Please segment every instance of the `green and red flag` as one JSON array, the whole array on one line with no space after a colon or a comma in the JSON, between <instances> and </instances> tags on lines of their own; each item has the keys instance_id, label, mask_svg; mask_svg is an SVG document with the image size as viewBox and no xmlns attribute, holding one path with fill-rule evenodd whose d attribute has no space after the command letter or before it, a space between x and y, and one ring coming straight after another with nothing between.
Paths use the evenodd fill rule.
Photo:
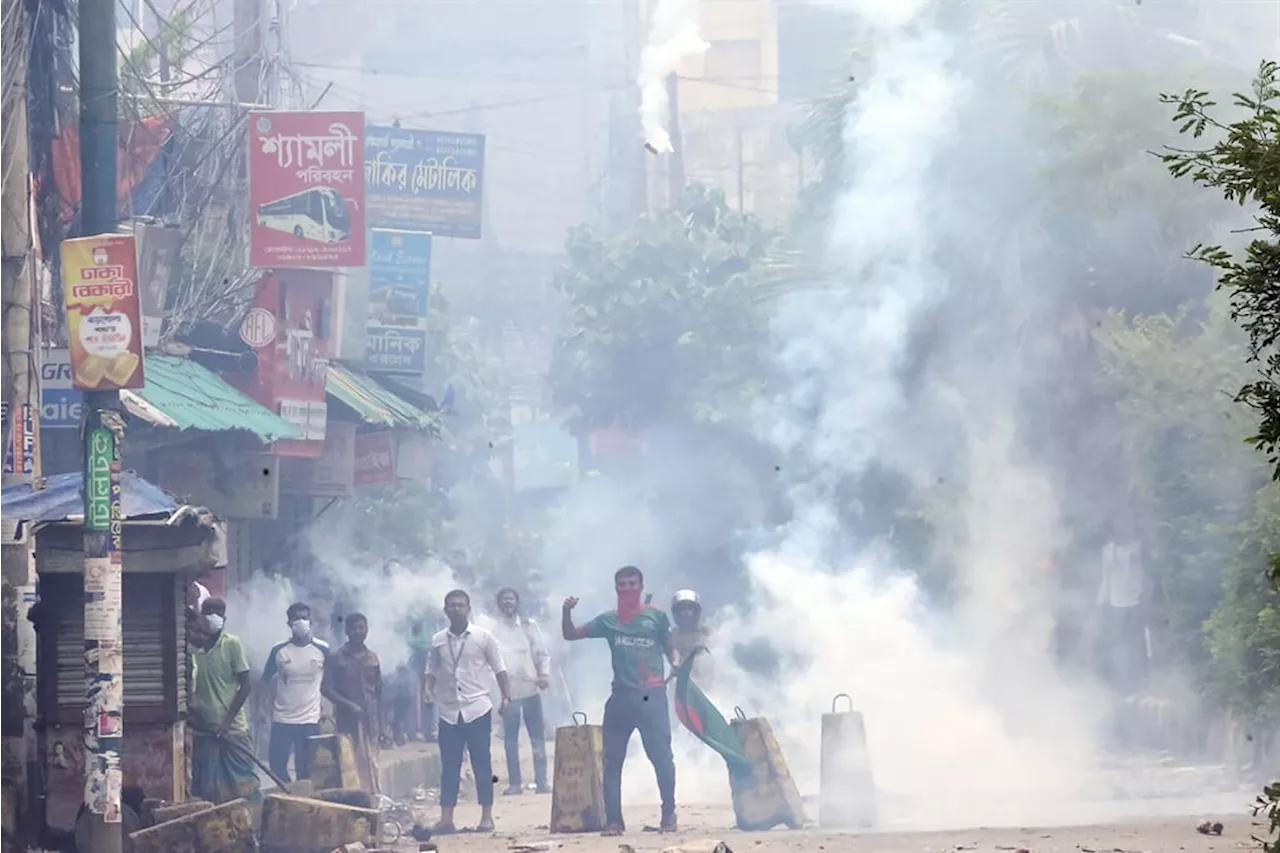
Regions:
<instances>
[{"instance_id":1,"label":"green and red flag","mask_svg":"<svg viewBox=\"0 0 1280 853\"><path fill-rule=\"evenodd\" d=\"M752 763L745 753L741 740L730 724L692 680L692 668L697 655L706 651L699 647L683 661L673 674L675 680L674 705L677 717L684 726L724 759L732 775L750 772Z\"/></svg>"}]
</instances>

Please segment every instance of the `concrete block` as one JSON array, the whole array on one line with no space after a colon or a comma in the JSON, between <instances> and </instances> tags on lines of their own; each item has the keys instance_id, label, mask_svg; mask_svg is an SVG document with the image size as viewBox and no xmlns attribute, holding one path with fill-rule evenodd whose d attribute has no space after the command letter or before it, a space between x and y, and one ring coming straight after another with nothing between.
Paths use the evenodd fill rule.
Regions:
<instances>
[{"instance_id":1,"label":"concrete block","mask_svg":"<svg viewBox=\"0 0 1280 853\"><path fill-rule=\"evenodd\" d=\"M175 804L164 804L145 806L141 817L145 826L154 826L214 808L213 804L203 800L195 799L183 803Z\"/></svg>"},{"instance_id":2,"label":"concrete block","mask_svg":"<svg viewBox=\"0 0 1280 853\"><path fill-rule=\"evenodd\" d=\"M131 833L129 837L133 853L252 853L256 850L251 809L247 800L240 799L204 809Z\"/></svg>"},{"instance_id":3,"label":"concrete block","mask_svg":"<svg viewBox=\"0 0 1280 853\"><path fill-rule=\"evenodd\" d=\"M305 797L313 796L314 786L310 779L299 779L288 783L285 792L292 796Z\"/></svg>"},{"instance_id":4,"label":"concrete block","mask_svg":"<svg viewBox=\"0 0 1280 853\"><path fill-rule=\"evenodd\" d=\"M382 751L379 757L378 766L381 793L394 799L405 799L413 797L416 790L425 785L430 788L437 787L440 776L440 766L438 750L432 745L412 744L405 747Z\"/></svg>"},{"instance_id":5,"label":"concrete block","mask_svg":"<svg viewBox=\"0 0 1280 853\"><path fill-rule=\"evenodd\" d=\"M261 843L262 853L329 853L336 847L355 842L371 844L377 836L379 812L375 810L359 808L315 799L294 797L281 794L272 794L266 798L263 808Z\"/></svg>"},{"instance_id":6,"label":"concrete block","mask_svg":"<svg viewBox=\"0 0 1280 853\"><path fill-rule=\"evenodd\" d=\"M744 831L764 831L781 823L792 829L799 829L805 822L802 799L768 720L762 717L748 719L739 710L738 717L729 723L741 741L744 753L751 762L751 770L741 775L730 774L730 785L737 827Z\"/></svg>"},{"instance_id":7,"label":"concrete block","mask_svg":"<svg viewBox=\"0 0 1280 853\"><path fill-rule=\"evenodd\" d=\"M556 733L551 810L549 828L552 833L597 832L604 828L605 820L603 793L603 727L583 723L557 728Z\"/></svg>"},{"instance_id":8,"label":"concrete block","mask_svg":"<svg viewBox=\"0 0 1280 853\"><path fill-rule=\"evenodd\" d=\"M311 753L310 779L314 790L342 788L361 788L361 784L354 744L348 735L336 734L311 736L308 740Z\"/></svg>"},{"instance_id":9,"label":"concrete block","mask_svg":"<svg viewBox=\"0 0 1280 853\"><path fill-rule=\"evenodd\" d=\"M332 803L336 803L359 808L371 809L375 808L374 798L372 794L361 789L346 789L341 788L317 791L312 798Z\"/></svg>"}]
</instances>

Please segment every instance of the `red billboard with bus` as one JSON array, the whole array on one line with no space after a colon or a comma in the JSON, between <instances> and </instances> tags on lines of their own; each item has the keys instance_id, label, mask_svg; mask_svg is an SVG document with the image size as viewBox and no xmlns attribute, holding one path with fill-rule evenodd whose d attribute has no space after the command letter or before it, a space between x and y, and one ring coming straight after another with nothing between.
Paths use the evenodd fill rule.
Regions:
<instances>
[{"instance_id":1,"label":"red billboard with bus","mask_svg":"<svg viewBox=\"0 0 1280 853\"><path fill-rule=\"evenodd\" d=\"M366 264L365 180L364 175L364 115L357 112L273 112L250 112L249 118L250 262L256 268L308 267L313 268L358 267Z\"/></svg>"}]
</instances>

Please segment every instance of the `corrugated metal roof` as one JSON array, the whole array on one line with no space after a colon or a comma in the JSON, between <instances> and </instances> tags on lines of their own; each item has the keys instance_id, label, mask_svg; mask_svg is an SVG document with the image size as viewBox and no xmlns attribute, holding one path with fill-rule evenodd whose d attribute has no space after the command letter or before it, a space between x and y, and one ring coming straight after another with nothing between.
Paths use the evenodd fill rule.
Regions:
<instances>
[{"instance_id":1,"label":"corrugated metal roof","mask_svg":"<svg viewBox=\"0 0 1280 853\"><path fill-rule=\"evenodd\" d=\"M326 392L355 411L365 423L398 428L438 431L438 424L436 418L405 400L370 376L355 371L338 364L330 364L327 375Z\"/></svg>"},{"instance_id":2,"label":"corrugated metal roof","mask_svg":"<svg viewBox=\"0 0 1280 853\"><path fill-rule=\"evenodd\" d=\"M42 488L34 488L30 483L19 483L0 488L0 510L6 519L13 518L28 522L56 522L83 517L82 474L78 471L50 476L41 481ZM121 473L121 500L123 516L127 519L170 515L179 505L163 490L129 471Z\"/></svg>"},{"instance_id":3,"label":"corrugated metal roof","mask_svg":"<svg viewBox=\"0 0 1280 853\"><path fill-rule=\"evenodd\" d=\"M252 432L265 442L288 438L301 438L300 430L231 386L214 372L189 359L164 354L147 354L145 364L145 388L121 392L122 402L131 414L157 426L213 432L240 430Z\"/></svg>"}]
</instances>

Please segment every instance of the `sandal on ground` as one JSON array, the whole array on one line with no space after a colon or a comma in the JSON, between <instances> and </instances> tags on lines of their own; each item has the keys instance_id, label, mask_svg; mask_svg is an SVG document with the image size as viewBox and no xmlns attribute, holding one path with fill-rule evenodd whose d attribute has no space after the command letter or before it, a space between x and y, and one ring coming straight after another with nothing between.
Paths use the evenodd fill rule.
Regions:
<instances>
[{"instance_id":1,"label":"sandal on ground","mask_svg":"<svg viewBox=\"0 0 1280 853\"><path fill-rule=\"evenodd\" d=\"M660 833L666 834L678 832L678 824L675 814L669 814L662 817L659 829Z\"/></svg>"},{"instance_id":2,"label":"sandal on ground","mask_svg":"<svg viewBox=\"0 0 1280 853\"><path fill-rule=\"evenodd\" d=\"M493 823L487 824L482 823L475 826L474 832L479 833L491 833L495 832L495 827Z\"/></svg>"},{"instance_id":3,"label":"sandal on ground","mask_svg":"<svg viewBox=\"0 0 1280 853\"><path fill-rule=\"evenodd\" d=\"M437 823L430 829L431 836L442 835L448 835L455 834L457 831L453 824Z\"/></svg>"},{"instance_id":4,"label":"sandal on ground","mask_svg":"<svg viewBox=\"0 0 1280 853\"><path fill-rule=\"evenodd\" d=\"M618 824L610 824L602 831L601 835L605 837L616 837L624 835L625 831L624 827Z\"/></svg>"}]
</instances>

